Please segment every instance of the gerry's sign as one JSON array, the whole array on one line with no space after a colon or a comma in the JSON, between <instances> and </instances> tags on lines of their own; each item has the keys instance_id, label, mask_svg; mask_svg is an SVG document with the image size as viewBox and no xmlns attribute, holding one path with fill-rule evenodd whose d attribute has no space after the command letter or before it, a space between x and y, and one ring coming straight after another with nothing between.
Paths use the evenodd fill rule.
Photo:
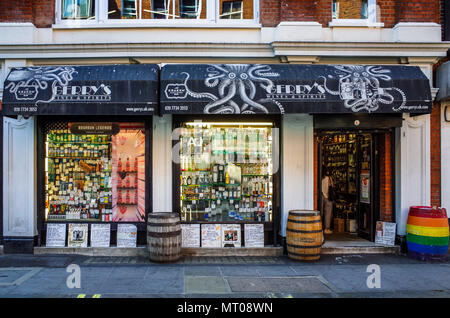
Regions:
<instances>
[{"instance_id":1,"label":"gerry's sign","mask_svg":"<svg viewBox=\"0 0 450 318\"><path fill-rule=\"evenodd\" d=\"M111 96L112 90L110 85L101 84L99 85L94 85L72 86L69 85L65 86L54 86L53 91L54 101L104 101L111 101Z\"/></svg>"}]
</instances>

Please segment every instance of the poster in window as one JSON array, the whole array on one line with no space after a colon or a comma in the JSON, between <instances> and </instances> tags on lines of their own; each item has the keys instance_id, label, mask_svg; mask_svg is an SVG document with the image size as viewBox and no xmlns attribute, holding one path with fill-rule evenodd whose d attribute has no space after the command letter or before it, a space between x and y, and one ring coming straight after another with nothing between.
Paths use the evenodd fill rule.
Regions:
<instances>
[{"instance_id":1,"label":"poster in window","mask_svg":"<svg viewBox=\"0 0 450 318\"><path fill-rule=\"evenodd\" d=\"M137 237L137 228L135 225L131 224L118 224L117 229L117 247L136 247Z\"/></svg>"},{"instance_id":2,"label":"poster in window","mask_svg":"<svg viewBox=\"0 0 450 318\"><path fill-rule=\"evenodd\" d=\"M376 230L375 243L385 245L394 246L395 244L396 223L377 221L376 228Z\"/></svg>"},{"instance_id":3,"label":"poster in window","mask_svg":"<svg viewBox=\"0 0 450 318\"><path fill-rule=\"evenodd\" d=\"M200 224L181 224L182 236L182 247L200 247Z\"/></svg>"},{"instance_id":4,"label":"poster in window","mask_svg":"<svg viewBox=\"0 0 450 318\"><path fill-rule=\"evenodd\" d=\"M361 170L360 181L360 202L370 204L370 172L363 170L362 172Z\"/></svg>"},{"instance_id":5,"label":"poster in window","mask_svg":"<svg viewBox=\"0 0 450 318\"><path fill-rule=\"evenodd\" d=\"M222 224L222 246L225 247L241 247L241 228L240 224Z\"/></svg>"},{"instance_id":6,"label":"poster in window","mask_svg":"<svg viewBox=\"0 0 450 318\"><path fill-rule=\"evenodd\" d=\"M88 224L77 224L71 223L70 225L69 223L68 236L68 247L87 247L88 229Z\"/></svg>"},{"instance_id":7,"label":"poster in window","mask_svg":"<svg viewBox=\"0 0 450 318\"><path fill-rule=\"evenodd\" d=\"M244 227L244 231L245 247L264 247L264 225L262 224L245 224Z\"/></svg>"},{"instance_id":8,"label":"poster in window","mask_svg":"<svg viewBox=\"0 0 450 318\"><path fill-rule=\"evenodd\" d=\"M93 247L109 247L110 245L110 224L93 224L91 225L90 246Z\"/></svg>"},{"instance_id":9,"label":"poster in window","mask_svg":"<svg viewBox=\"0 0 450 318\"><path fill-rule=\"evenodd\" d=\"M209 248L218 248L222 247L222 230L220 229L223 227L219 224L202 224L201 228L202 238L202 247Z\"/></svg>"},{"instance_id":10,"label":"poster in window","mask_svg":"<svg viewBox=\"0 0 450 318\"><path fill-rule=\"evenodd\" d=\"M47 224L46 242L46 246L49 247L65 247L66 235L66 224Z\"/></svg>"}]
</instances>

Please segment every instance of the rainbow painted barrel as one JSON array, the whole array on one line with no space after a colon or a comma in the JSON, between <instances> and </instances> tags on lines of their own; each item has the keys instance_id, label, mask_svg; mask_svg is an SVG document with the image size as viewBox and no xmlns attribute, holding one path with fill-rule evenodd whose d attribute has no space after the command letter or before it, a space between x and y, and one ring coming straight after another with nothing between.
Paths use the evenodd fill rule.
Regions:
<instances>
[{"instance_id":1,"label":"rainbow painted barrel","mask_svg":"<svg viewBox=\"0 0 450 318\"><path fill-rule=\"evenodd\" d=\"M445 208L435 208L424 206L411 206L409 212L406 229L406 239L407 241L408 253L411 257L423 260L432 259L442 259L446 257L449 243L449 225L446 210Z\"/></svg>"}]
</instances>

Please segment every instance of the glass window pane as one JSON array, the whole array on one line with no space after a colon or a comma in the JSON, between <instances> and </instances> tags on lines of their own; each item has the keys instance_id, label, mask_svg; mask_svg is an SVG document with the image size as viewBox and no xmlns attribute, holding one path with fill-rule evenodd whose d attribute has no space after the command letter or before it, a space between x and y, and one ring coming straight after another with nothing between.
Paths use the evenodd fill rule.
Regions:
<instances>
[{"instance_id":1,"label":"glass window pane","mask_svg":"<svg viewBox=\"0 0 450 318\"><path fill-rule=\"evenodd\" d=\"M197 17L200 13L198 4L198 0L180 0L180 14L181 18L194 19L198 18Z\"/></svg>"},{"instance_id":2,"label":"glass window pane","mask_svg":"<svg viewBox=\"0 0 450 318\"><path fill-rule=\"evenodd\" d=\"M333 0L333 19L368 19L368 0Z\"/></svg>"},{"instance_id":3,"label":"glass window pane","mask_svg":"<svg viewBox=\"0 0 450 318\"><path fill-rule=\"evenodd\" d=\"M95 18L95 0L62 0L61 13L61 19L85 19L90 20Z\"/></svg>"},{"instance_id":4,"label":"glass window pane","mask_svg":"<svg viewBox=\"0 0 450 318\"><path fill-rule=\"evenodd\" d=\"M220 10L219 15L220 19L254 19L253 10L254 10L253 5L253 0L232 1L226 0L220 0Z\"/></svg>"},{"instance_id":5,"label":"glass window pane","mask_svg":"<svg viewBox=\"0 0 450 318\"><path fill-rule=\"evenodd\" d=\"M180 187L182 219L187 222L196 221L226 222L231 221L247 221L268 222L272 220L272 127L272 123L239 124L227 123L200 123L185 123L182 129L181 138L180 158L181 164Z\"/></svg>"},{"instance_id":6,"label":"glass window pane","mask_svg":"<svg viewBox=\"0 0 450 318\"><path fill-rule=\"evenodd\" d=\"M78 130L73 131L74 123L51 123L46 132L46 220L77 220L115 222L143 222L145 218L145 131L143 123L95 123L113 127L112 131L95 133L89 133Z\"/></svg>"}]
</instances>

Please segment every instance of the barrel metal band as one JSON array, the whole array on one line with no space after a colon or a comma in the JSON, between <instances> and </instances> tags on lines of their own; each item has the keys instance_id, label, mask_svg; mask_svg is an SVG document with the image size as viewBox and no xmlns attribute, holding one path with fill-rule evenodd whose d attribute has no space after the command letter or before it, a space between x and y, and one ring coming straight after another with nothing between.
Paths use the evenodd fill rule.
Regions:
<instances>
[{"instance_id":1,"label":"barrel metal band","mask_svg":"<svg viewBox=\"0 0 450 318\"><path fill-rule=\"evenodd\" d=\"M319 223L321 222L320 218L319 220L307 221L300 221L288 219L288 223L306 224L310 224Z\"/></svg>"},{"instance_id":2,"label":"barrel metal band","mask_svg":"<svg viewBox=\"0 0 450 318\"><path fill-rule=\"evenodd\" d=\"M153 237L159 238L170 237L174 236L181 235L181 230L177 231L171 232L148 232L148 236Z\"/></svg>"},{"instance_id":3,"label":"barrel metal band","mask_svg":"<svg viewBox=\"0 0 450 318\"><path fill-rule=\"evenodd\" d=\"M299 230L287 229L287 231L297 233L309 234L312 233L320 233L323 231L321 230L305 231Z\"/></svg>"},{"instance_id":4,"label":"barrel metal band","mask_svg":"<svg viewBox=\"0 0 450 318\"><path fill-rule=\"evenodd\" d=\"M172 223L150 223L149 221L148 226L168 227L171 226L181 225L180 224L179 220L178 222Z\"/></svg>"},{"instance_id":5,"label":"barrel metal band","mask_svg":"<svg viewBox=\"0 0 450 318\"><path fill-rule=\"evenodd\" d=\"M298 253L294 253L288 252L289 255L291 255L303 257L315 257L320 256L320 252L319 254L308 254L306 253L302 254Z\"/></svg>"},{"instance_id":6,"label":"barrel metal band","mask_svg":"<svg viewBox=\"0 0 450 318\"><path fill-rule=\"evenodd\" d=\"M289 215L296 216L319 216L319 214L317 213L297 213L289 212Z\"/></svg>"},{"instance_id":7,"label":"barrel metal band","mask_svg":"<svg viewBox=\"0 0 450 318\"><path fill-rule=\"evenodd\" d=\"M311 248L309 249L316 248L320 248L323 246L321 245L306 246L304 245L295 245L287 244L288 247L297 248L304 248L306 249Z\"/></svg>"}]
</instances>

